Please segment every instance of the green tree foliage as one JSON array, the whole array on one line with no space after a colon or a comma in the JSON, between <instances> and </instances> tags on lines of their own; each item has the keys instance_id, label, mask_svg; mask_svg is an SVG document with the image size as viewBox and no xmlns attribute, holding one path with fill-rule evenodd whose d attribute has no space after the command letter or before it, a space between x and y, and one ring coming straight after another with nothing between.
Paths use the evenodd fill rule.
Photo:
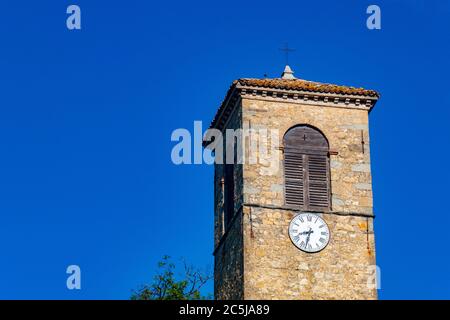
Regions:
<instances>
[{"instance_id":1,"label":"green tree foliage","mask_svg":"<svg viewBox=\"0 0 450 320\"><path fill-rule=\"evenodd\" d=\"M139 289L133 290L131 298L133 300L191 300L210 299L212 295L202 296L200 290L213 276L208 272L204 272L189 265L183 260L183 274L179 277L175 276L176 267L169 256L164 256L158 264L158 270L151 284L142 285Z\"/></svg>"}]
</instances>

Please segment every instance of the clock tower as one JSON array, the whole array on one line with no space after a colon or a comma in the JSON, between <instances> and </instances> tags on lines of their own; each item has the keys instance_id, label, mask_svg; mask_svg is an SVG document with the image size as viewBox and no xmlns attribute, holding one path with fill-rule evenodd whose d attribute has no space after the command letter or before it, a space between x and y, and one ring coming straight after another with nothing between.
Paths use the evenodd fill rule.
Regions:
<instances>
[{"instance_id":1,"label":"clock tower","mask_svg":"<svg viewBox=\"0 0 450 320\"><path fill-rule=\"evenodd\" d=\"M375 270L375 256L368 116L380 96L375 91L359 88L308 81L296 78L290 67L286 67L280 78L264 79L243 78L233 82L211 124L212 131L223 133L224 151L223 162L215 163L214 188L215 237L214 242L214 283L216 299L376 299Z\"/></svg>"}]
</instances>

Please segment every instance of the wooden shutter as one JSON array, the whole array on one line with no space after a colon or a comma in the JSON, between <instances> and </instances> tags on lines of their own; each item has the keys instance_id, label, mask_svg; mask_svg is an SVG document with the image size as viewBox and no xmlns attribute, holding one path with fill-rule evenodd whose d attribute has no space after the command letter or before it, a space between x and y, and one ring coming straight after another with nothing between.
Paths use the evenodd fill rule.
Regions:
<instances>
[{"instance_id":1,"label":"wooden shutter","mask_svg":"<svg viewBox=\"0 0 450 320\"><path fill-rule=\"evenodd\" d=\"M304 154L288 151L285 154L284 164L285 176L285 199L287 205L291 205L296 206L303 207L305 202L304 191L304 171L303 160Z\"/></svg>"},{"instance_id":2,"label":"wooden shutter","mask_svg":"<svg viewBox=\"0 0 450 320\"><path fill-rule=\"evenodd\" d=\"M307 155L307 171L308 177L307 181L308 199L308 209L319 210L329 210L329 197L328 156L326 155Z\"/></svg>"},{"instance_id":3,"label":"wooden shutter","mask_svg":"<svg viewBox=\"0 0 450 320\"><path fill-rule=\"evenodd\" d=\"M330 180L329 171L328 142L321 132L309 126L297 126L288 131L284 138L284 162L285 184L285 201L286 205L293 206L303 210L324 211L330 210Z\"/></svg>"}]
</instances>

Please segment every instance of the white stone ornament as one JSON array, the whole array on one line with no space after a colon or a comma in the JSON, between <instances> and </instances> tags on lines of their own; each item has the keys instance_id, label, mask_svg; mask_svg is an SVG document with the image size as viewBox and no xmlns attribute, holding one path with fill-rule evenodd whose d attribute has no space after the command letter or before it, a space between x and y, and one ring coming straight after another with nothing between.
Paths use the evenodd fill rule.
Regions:
<instances>
[{"instance_id":1,"label":"white stone ornament","mask_svg":"<svg viewBox=\"0 0 450 320\"><path fill-rule=\"evenodd\" d=\"M301 250L308 253L314 253L323 250L329 242L330 238L330 233L327 223L319 216L312 213L302 213L295 216L290 223L289 228L289 236L294 245Z\"/></svg>"}]
</instances>

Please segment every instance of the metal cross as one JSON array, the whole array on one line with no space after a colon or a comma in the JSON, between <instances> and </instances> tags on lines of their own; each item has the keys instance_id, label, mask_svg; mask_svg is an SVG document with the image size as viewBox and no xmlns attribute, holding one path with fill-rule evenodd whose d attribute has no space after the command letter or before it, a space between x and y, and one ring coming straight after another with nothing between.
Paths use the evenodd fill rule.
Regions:
<instances>
[{"instance_id":1,"label":"metal cross","mask_svg":"<svg viewBox=\"0 0 450 320\"><path fill-rule=\"evenodd\" d=\"M289 65L289 54L290 52L294 52L295 50L296 49L289 48L288 43L285 43L285 44L284 48L280 48L279 50L285 52L286 64L287 65Z\"/></svg>"}]
</instances>

